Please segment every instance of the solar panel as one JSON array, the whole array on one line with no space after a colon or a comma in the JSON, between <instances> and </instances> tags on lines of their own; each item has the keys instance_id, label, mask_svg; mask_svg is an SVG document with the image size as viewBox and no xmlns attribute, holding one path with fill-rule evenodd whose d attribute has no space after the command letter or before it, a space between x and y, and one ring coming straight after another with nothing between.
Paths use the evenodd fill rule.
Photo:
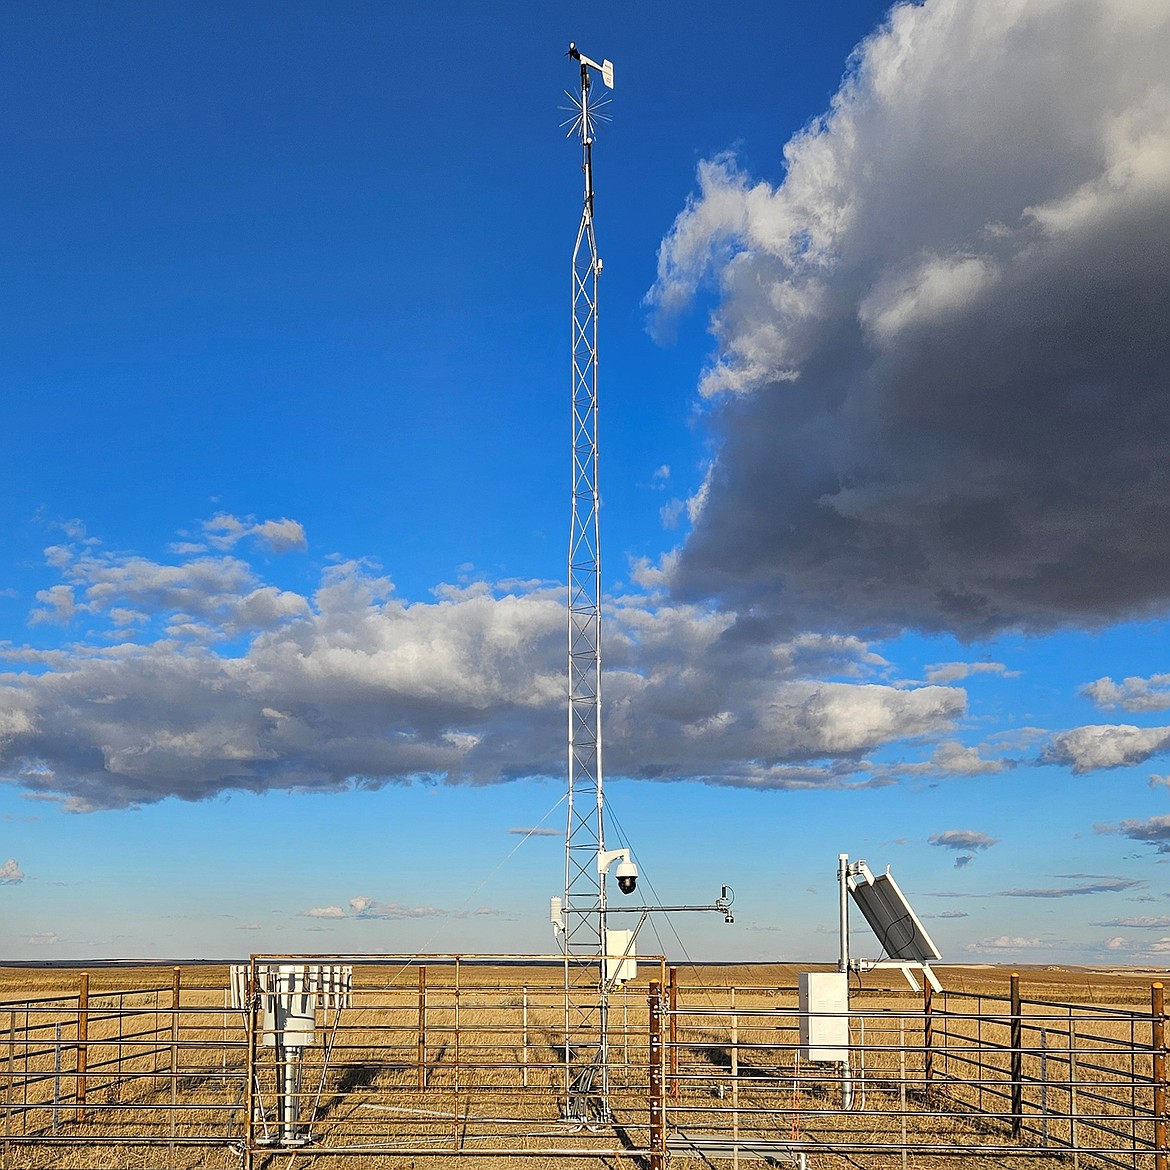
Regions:
<instances>
[{"instance_id":1,"label":"solar panel","mask_svg":"<svg viewBox=\"0 0 1170 1170\"><path fill-rule=\"evenodd\" d=\"M875 876L863 860L851 867L848 883L851 895L890 959L926 964L941 959L941 954L911 907L889 871Z\"/></svg>"}]
</instances>

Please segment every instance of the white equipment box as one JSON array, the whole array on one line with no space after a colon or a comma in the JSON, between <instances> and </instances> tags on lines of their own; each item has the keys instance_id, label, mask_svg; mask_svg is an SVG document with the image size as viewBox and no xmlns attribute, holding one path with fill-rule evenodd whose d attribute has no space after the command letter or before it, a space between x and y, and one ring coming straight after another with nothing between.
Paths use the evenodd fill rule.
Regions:
<instances>
[{"instance_id":1,"label":"white equipment box","mask_svg":"<svg viewBox=\"0 0 1170 1170\"><path fill-rule=\"evenodd\" d=\"M606 942L605 977L607 982L616 987L636 978L637 970L634 937L634 931L630 930L606 929Z\"/></svg>"},{"instance_id":2,"label":"white equipment box","mask_svg":"<svg viewBox=\"0 0 1170 1170\"><path fill-rule=\"evenodd\" d=\"M799 974L800 1056L802 1060L814 1062L849 1062L848 974L839 972L803 972Z\"/></svg>"}]
</instances>

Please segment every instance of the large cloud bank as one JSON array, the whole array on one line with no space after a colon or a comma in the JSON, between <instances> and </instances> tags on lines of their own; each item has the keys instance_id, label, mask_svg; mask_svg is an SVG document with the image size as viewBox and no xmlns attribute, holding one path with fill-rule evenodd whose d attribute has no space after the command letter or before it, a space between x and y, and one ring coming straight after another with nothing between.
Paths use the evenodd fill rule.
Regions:
<instances>
[{"instance_id":1,"label":"large cloud bank","mask_svg":"<svg viewBox=\"0 0 1170 1170\"><path fill-rule=\"evenodd\" d=\"M716 356L702 383L720 443L703 486L690 502L691 533L677 555L635 574L645 591L606 600L606 762L609 775L778 789L886 782L903 777L993 775L1018 762L961 742L967 696L955 683L978 673L1010 675L1007 664L946 662L928 668L924 683L899 679L858 633L916 627L975 637L1013 626L1042 629L1162 610L1170 590L1170 506L1164 445L1170 419L1170 9L1138 0L933 0L900 8L860 50L830 112L788 143L781 185L751 181L728 156L701 165L699 189L664 242L654 300L661 319L679 313L708 278L717 284ZM79 532L47 553L54 576L38 594L29 620L45 648L0 646L0 778L78 810L282 787L322 790L423 780L477 784L564 773L564 589L539 583L438 588L430 601L399 600L389 581L363 564L335 564L311 587L284 588L259 577L246 550L295 556L309 547L299 522L218 516L173 548L169 561L112 553ZM1037 761L1079 772L1138 764L1170 749L1170 729L1090 724L1039 742ZM1084 693L1106 708L1162 710L1166 679L1092 682ZM1120 830L1151 841L1163 827Z\"/></svg>"},{"instance_id":2,"label":"large cloud bank","mask_svg":"<svg viewBox=\"0 0 1170 1170\"><path fill-rule=\"evenodd\" d=\"M440 588L431 601L402 602L388 579L354 562L330 567L310 596L263 583L245 559L186 544L169 564L107 551L88 541L52 547L47 558L63 579L40 592L36 628L61 622L77 639L59 648L0 647L12 668L0 676L0 774L35 794L79 810L140 804L172 796L195 801L227 790L319 789L423 780L479 784L564 773L564 589L540 583ZM607 763L611 775L776 788L871 782L864 755L891 744L950 734L967 707L964 690L950 686L890 684L885 662L856 638L811 634L757 645L729 635L733 620L702 607L664 604L638 593L608 601L606 705Z\"/></svg>"},{"instance_id":3,"label":"large cloud bank","mask_svg":"<svg viewBox=\"0 0 1170 1170\"><path fill-rule=\"evenodd\" d=\"M886 25L862 45L830 111L787 143L781 184L752 181L728 155L700 165L698 190L663 243L653 301L659 322L677 315L708 277L717 283L716 356L700 387L714 402L721 447L690 510L694 525L673 573L678 597L721 596L731 608L778 617L796 628L949 629L971 638L1006 627L1045 629L1162 610L1170 593L1170 503L1164 447L1170 421L1170 8L1138 0L929 0L893 9Z\"/></svg>"}]
</instances>

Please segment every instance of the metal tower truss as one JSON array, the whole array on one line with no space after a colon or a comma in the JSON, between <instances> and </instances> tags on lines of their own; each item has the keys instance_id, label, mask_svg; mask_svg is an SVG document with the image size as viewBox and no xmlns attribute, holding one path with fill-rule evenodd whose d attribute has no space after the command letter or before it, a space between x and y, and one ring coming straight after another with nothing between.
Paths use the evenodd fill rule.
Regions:
<instances>
[{"instance_id":1,"label":"metal tower truss","mask_svg":"<svg viewBox=\"0 0 1170 1170\"><path fill-rule=\"evenodd\" d=\"M591 95L591 73L600 75L607 88L613 88L613 64L607 60L597 64L570 44L568 56L580 64L580 92L568 94L574 110L566 125L581 138L584 200L572 261L572 512L568 556L568 782L564 896L552 899L552 920L565 956L564 1019L565 1119L582 1126L611 1121L608 1013L610 992L624 976L621 962L607 975L606 960L628 956L638 929L651 912L715 911L734 921L728 886L711 906L607 906L606 875L611 869L623 894L633 893L638 871L628 848L609 850L605 848L602 752L602 603L598 463L598 287L602 266L595 239L592 152L595 121L608 120ZM607 914L639 914L635 929L621 932L624 942L606 933ZM609 954L611 937L616 954Z\"/></svg>"},{"instance_id":2,"label":"metal tower truss","mask_svg":"<svg viewBox=\"0 0 1170 1170\"><path fill-rule=\"evenodd\" d=\"M599 529L598 440L598 284L602 266L595 239L592 152L595 107L590 94L592 70L601 72L606 86L613 87L612 63L594 63L570 45L569 56L580 64L580 92L569 95L575 106L570 132L581 137L584 201L572 262L572 514L568 554L568 784L562 943L565 954L565 1045L566 1117L579 1122L608 1119L607 992L604 981L606 889L598 858L604 849L602 738L601 563Z\"/></svg>"}]
</instances>

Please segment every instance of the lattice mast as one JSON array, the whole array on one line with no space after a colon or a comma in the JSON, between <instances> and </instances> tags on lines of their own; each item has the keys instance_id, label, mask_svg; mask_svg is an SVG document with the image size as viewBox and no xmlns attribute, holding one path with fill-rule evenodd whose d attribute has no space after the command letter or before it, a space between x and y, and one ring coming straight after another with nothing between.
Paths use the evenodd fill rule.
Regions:
<instances>
[{"instance_id":1,"label":"lattice mast","mask_svg":"<svg viewBox=\"0 0 1170 1170\"><path fill-rule=\"evenodd\" d=\"M591 96L591 70L601 73L606 86L613 88L612 63L595 63L570 45L569 56L580 64L580 92L569 95L576 108L570 133L577 132L582 143L583 205L572 261L572 513L568 552L568 798L562 940L567 959L565 981L566 1038L565 1043L566 1086L571 1101L591 1092L608 1112L607 999L604 975L606 886L598 861L604 846L604 814L602 748L602 701L601 574L598 465L598 284L602 266L595 239L592 152L595 111Z\"/></svg>"}]
</instances>

